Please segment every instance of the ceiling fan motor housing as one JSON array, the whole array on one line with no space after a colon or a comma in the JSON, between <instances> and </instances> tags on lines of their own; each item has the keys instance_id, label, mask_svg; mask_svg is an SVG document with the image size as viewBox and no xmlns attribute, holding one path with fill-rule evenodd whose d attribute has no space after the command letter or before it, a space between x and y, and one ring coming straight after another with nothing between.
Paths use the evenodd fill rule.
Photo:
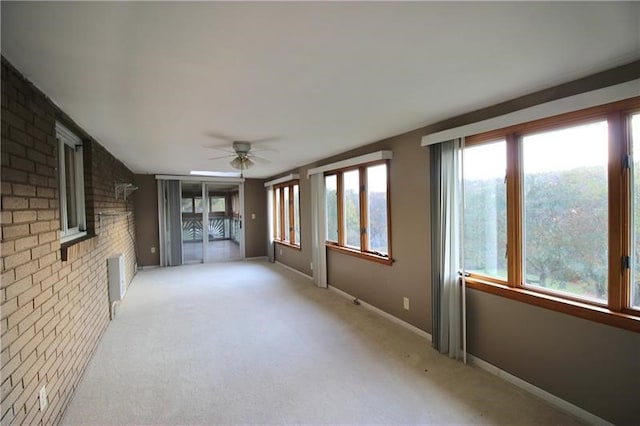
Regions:
<instances>
[{"instance_id":1,"label":"ceiling fan motor housing","mask_svg":"<svg viewBox=\"0 0 640 426\"><path fill-rule=\"evenodd\" d=\"M240 155L241 154L247 154L251 149L251 145L249 142L243 141L234 141L232 146L233 146L234 151Z\"/></svg>"}]
</instances>

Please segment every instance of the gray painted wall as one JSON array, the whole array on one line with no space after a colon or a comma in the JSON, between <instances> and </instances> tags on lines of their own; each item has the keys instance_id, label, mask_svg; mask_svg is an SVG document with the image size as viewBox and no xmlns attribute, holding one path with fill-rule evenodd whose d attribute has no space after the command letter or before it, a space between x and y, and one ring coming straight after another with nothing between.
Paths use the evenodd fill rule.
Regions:
<instances>
[{"instance_id":1,"label":"gray painted wall","mask_svg":"<svg viewBox=\"0 0 640 426\"><path fill-rule=\"evenodd\" d=\"M136 227L136 253L139 266L154 266L160 264L159 251L160 253L159 242L158 209L157 206L158 201L157 182L154 175L144 174L135 174L135 184L139 189L135 192L134 203L134 208L137 226ZM152 248L155 248L155 253L152 253Z\"/></svg>"},{"instance_id":2,"label":"gray painted wall","mask_svg":"<svg viewBox=\"0 0 640 426\"><path fill-rule=\"evenodd\" d=\"M534 385L616 424L637 424L640 419L640 400L638 389L640 378L640 334L612 327L475 290L468 290L468 352Z\"/></svg>"},{"instance_id":3,"label":"gray painted wall","mask_svg":"<svg viewBox=\"0 0 640 426\"><path fill-rule=\"evenodd\" d=\"M634 63L453 118L293 170L301 175L301 250L283 249L283 255L276 254L277 260L310 275L311 250L309 181L305 177L309 168L382 149L390 149L395 153L391 164L391 201L393 265L387 266L330 251L328 255L328 278L330 284L426 331L431 333L429 198L428 150L419 146L421 135L486 119L545 102L631 80L640 77L640 60ZM637 424L640 414L638 387L640 380L640 334L616 328L477 291L469 290L468 309L469 352L474 355L514 375L613 423L620 424ZM402 297L410 297L411 311L402 310Z\"/></svg>"}]
</instances>

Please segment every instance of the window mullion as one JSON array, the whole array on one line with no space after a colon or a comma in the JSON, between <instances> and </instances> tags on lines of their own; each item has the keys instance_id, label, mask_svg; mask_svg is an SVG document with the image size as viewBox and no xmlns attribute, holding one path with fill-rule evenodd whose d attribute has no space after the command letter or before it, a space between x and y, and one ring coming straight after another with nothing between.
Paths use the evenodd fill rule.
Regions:
<instances>
[{"instance_id":1,"label":"window mullion","mask_svg":"<svg viewBox=\"0 0 640 426\"><path fill-rule=\"evenodd\" d=\"M522 248L523 234L524 230L522 224L522 200L521 196L522 190L521 158L520 139L514 134L510 134L506 136L507 155L507 168L506 172L507 190L507 246L505 250L507 258L507 279L509 287L520 287L524 282L522 274L523 269Z\"/></svg>"},{"instance_id":2,"label":"window mullion","mask_svg":"<svg viewBox=\"0 0 640 426\"><path fill-rule=\"evenodd\" d=\"M609 145L608 190L609 254L608 291L608 306L610 310L618 312L627 305L628 300L625 283L629 283L630 269L623 265L623 256L630 256L629 197L628 179L630 170L626 167L624 157L630 153L626 142L624 121L621 112L608 113Z\"/></svg>"}]
</instances>

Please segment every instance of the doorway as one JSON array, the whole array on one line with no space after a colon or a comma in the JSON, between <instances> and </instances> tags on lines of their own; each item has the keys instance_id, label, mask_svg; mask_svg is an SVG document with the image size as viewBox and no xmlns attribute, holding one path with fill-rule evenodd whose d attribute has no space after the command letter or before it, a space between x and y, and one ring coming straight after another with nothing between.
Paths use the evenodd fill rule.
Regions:
<instances>
[{"instance_id":1,"label":"doorway","mask_svg":"<svg viewBox=\"0 0 640 426\"><path fill-rule=\"evenodd\" d=\"M241 228L240 199L239 187L229 187L214 183L205 183L204 188L205 196L203 210L205 210L206 230L205 243L203 248L204 262L228 261L241 259L240 242L242 237Z\"/></svg>"},{"instance_id":2,"label":"doorway","mask_svg":"<svg viewBox=\"0 0 640 426\"><path fill-rule=\"evenodd\" d=\"M218 262L244 259L244 241L242 225L243 197L243 183L234 181L159 180L159 189L163 202L159 211L161 227L161 262L163 266L195 263Z\"/></svg>"}]
</instances>

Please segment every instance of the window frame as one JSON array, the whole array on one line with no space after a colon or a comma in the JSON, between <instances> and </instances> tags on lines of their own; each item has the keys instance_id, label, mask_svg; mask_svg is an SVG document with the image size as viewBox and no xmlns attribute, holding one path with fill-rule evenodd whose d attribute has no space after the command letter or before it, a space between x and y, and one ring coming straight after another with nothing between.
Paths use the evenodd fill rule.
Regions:
<instances>
[{"instance_id":1,"label":"window frame","mask_svg":"<svg viewBox=\"0 0 640 426\"><path fill-rule=\"evenodd\" d=\"M301 250L301 241L295 241L295 227L297 223L301 227L299 210L298 217L295 217L294 202L294 186L298 186L298 207L300 204L300 185L299 178L282 183L273 186L273 236L275 242ZM285 210L285 190L288 191L288 204ZM288 219L288 227L285 231L285 214L281 214L285 212Z\"/></svg>"},{"instance_id":2,"label":"window frame","mask_svg":"<svg viewBox=\"0 0 640 426\"><path fill-rule=\"evenodd\" d=\"M631 227L631 184L632 168L626 166L631 154L631 145L629 125L631 115L640 111L640 96L625 100L567 113L470 136L465 138L465 146L473 146L491 142L501 138L505 139L507 144L506 198L507 210L507 281L465 271L465 283L472 288L567 314L639 332L640 328L640 310L631 306L631 268L624 265L624 259L632 257L631 236L633 231ZM608 167L607 174L608 196L608 278L607 301L603 303L527 285L523 276L523 210L522 199L523 181L521 155L522 137L529 134L562 129L604 119L608 122Z\"/></svg>"},{"instance_id":3,"label":"window frame","mask_svg":"<svg viewBox=\"0 0 640 426\"><path fill-rule=\"evenodd\" d=\"M336 184L338 241L327 240L325 235L325 246L329 249L365 259L388 265L392 265L393 261L392 253L391 224L391 202L390 179L390 160L384 159L360 164L343 168L328 171L323 174L324 180L328 176L336 176ZM386 165L386 207L387 239L388 253L384 253L368 250L368 239L366 233L368 227L367 218L368 209L367 188L367 169L371 166ZM344 184L343 177L344 173L348 172L358 170L359 174L359 207L360 247L358 248L346 245L345 241L346 237L346 231L344 227Z\"/></svg>"},{"instance_id":4,"label":"window frame","mask_svg":"<svg viewBox=\"0 0 640 426\"><path fill-rule=\"evenodd\" d=\"M60 243L66 243L77 239L87 235L86 226L85 188L84 181L83 150L83 142L79 137L59 122L56 122L55 126L58 152L58 170L60 225ZM66 145L70 147L74 150L75 173L75 186L74 190L76 199L76 211L78 226L70 228L68 226L66 171L67 166L66 162L65 149Z\"/></svg>"}]
</instances>

